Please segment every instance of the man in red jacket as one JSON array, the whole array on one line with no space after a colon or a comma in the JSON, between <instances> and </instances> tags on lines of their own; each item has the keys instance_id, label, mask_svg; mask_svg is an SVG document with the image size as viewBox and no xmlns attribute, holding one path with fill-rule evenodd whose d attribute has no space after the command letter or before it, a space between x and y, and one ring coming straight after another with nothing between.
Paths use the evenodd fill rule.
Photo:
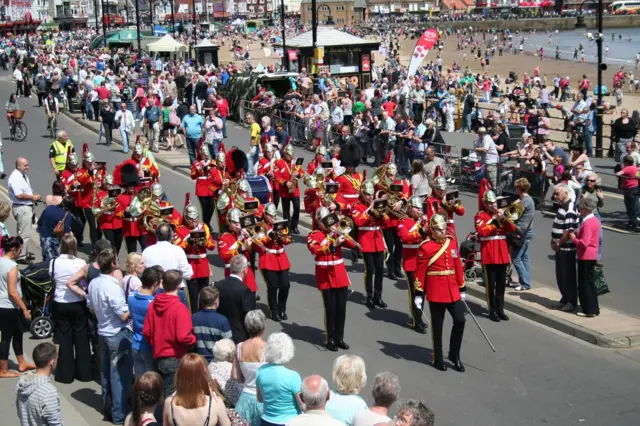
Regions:
<instances>
[{"instance_id":1,"label":"man in red jacket","mask_svg":"<svg viewBox=\"0 0 640 426\"><path fill-rule=\"evenodd\" d=\"M162 281L164 291L158 294L149 306L143 329L143 336L152 347L152 353L157 365L157 369L163 379L165 395L172 395L175 391L175 376L180 360L196 342L190 311L181 301L178 295L178 288L183 279L182 274L175 269L164 272Z\"/></svg>"}]
</instances>

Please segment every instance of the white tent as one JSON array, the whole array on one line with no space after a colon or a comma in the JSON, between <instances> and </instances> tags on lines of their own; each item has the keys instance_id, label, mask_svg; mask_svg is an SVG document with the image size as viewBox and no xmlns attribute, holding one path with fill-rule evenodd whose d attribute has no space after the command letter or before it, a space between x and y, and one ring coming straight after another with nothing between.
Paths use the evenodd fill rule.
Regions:
<instances>
[{"instance_id":1,"label":"white tent","mask_svg":"<svg viewBox=\"0 0 640 426\"><path fill-rule=\"evenodd\" d=\"M187 46L175 40L169 35L165 35L165 36L158 40L154 42L148 44L147 47L150 52L169 52L173 53L187 50Z\"/></svg>"},{"instance_id":2,"label":"white tent","mask_svg":"<svg viewBox=\"0 0 640 426\"><path fill-rule=\"evenodd\" d=\"M211 41L205 38L206 39L202 39L195 47L197 48L216 47L216 45L212 43L211 42Z\"/></svg>"}]
</instances>

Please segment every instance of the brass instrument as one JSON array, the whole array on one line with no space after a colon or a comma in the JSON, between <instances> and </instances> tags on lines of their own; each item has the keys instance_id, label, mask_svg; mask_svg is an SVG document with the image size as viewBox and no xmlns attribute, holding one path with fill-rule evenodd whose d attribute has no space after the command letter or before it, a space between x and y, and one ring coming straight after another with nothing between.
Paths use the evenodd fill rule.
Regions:
<instances>
[{"instance_id":1,"label":"brass instrument","mask_svg":"<svg viewBox=\"0 0 640 426\"><path fill-rule=\"evenodd\" d=\"M298 174L298 166L296 162L291 162L294 164L291 166L290 173L290 177L289 181L292 185L290 189L289 187L289 192L290 194L294 194L297 186Z\"/></svg>"},{"instance_id":2,"label":"brass instrument","mask_svg":"<svg viewBox=\"0 0 640 426\"><path fill-rule=\"evenodd\" d=\"M401 221L407 217L406 204L398 211L394 210L393 206L397 203L401 201L401 197L397 194L390 191L387 196L387 200L388 202L386 206L386 213L394 216Z\"/></svg>"},{"instance_id":3,"label":"brass instrument","mask_svg":"<svg viewBox=\"0 0 640 426\"><path fill-rule=\"evenodd\" d=\"M352 219L348 217L344 216L340 218L338 226L337 233L341 236L345 238L345 240L349 241L355 245L359 250L363 250L360 244L352 238L351 239L350 233L354 225Z\"/></svg>"},{"instance_id":4,"label":"brass instrument","mask_svg":"<svg viewBox=\"0 0 640 426\"><path fill-rule=\"evenodd\" d=\"M112 212L116 209L118 204L117 202L117 198L108 195L102 199L98 208L95 205L95 201L92 207L92 212L96 219L103 214Z\"/></svg>"},{"instance_id":5,"label":"brass instrument","mask_svg":"<svg viewBox=\"0 0 640 426\"><path fill-rule=\"evenodd\" d=\"M229 204L230 200L234 199L234 208L242 208L236 204L236 199L241 199L241 205L243 206L244 202L244 198L237 196L237 182L232 180L227 186L222 188L219 194L218 199L216 203L216 207L220 213L226 213L227 208Z\"/></svg>"},{"instance_id":6,"label":"brass instrument","mask_svg":"<svg viewBox=\"0 0 640 426\"><path fill-rule=\"evenodd\" d=\"M443 209L448 212L453 212L458 209L461 204L461 200L459 198L459 193L456 189L456 191L452 191L445 194L445 199L442 203Z\"/></svg>"},{"instance_id":7,"label":"brass instrument","mask_svg":"<svg viewBox=\"0 0 640 426\"><path fill-rule=\"evenodd\" d=\"M504 214L507 220L514 223L520 219L524 213L525 208L520 201L519 199L512 203L505 209Z\"/></svg>"},{"instance_id":8,"label":"brass instrument","mask_svg":"<svg viewBox=\"0 0 640 426\"><path fill-rule=\"evenodd\" d=\"M93 181L92 190L93 190L91 206L93 207L96 203L98 195L99 190L101 185L101 181L98 177L98 170L93 169Z\"/></svg>"},{"instance_id":9,"label":"brass instrument","mask_svg":"<svg viewBox=\"0 0 640 426\"><path fill-rule=\"evenodd\" d=\"M259 241L265 237L267 230L267 224L263 220L259 220L256 216L252 214L248 214L240 218L240 223L242 228L241 233L247 238L251 238L254 244L263 249L265 249L264 245ZM244 245L244 240L242 242Z\"/></svg>"},{"instance_id":10,"label":"brass instrument","mask_svg":"<svg viewBox=\"0 0 640 426\"><path fill-rule=\"evenodd\" d=\"M162 218L161 209L160 205L153 200L153 196L150 188L144 187L139 191L137 195L132 198L128 211L131 217L138 217L143 216L142 224L147 231L153 232L162 222L169 222Z\"/></svg>"},{"instance_id":11,"label":"brass instrument","mask_svg":"<svg viewBox=\"0 0 640 426\"><path fill-rule=\"evenodd\" d=\"M206 234L204 230L191 230L190 235L191 240L192 238L192 244L199 247L205 247L206 245Z\"/></svg>"},{"instance_id":12,"label":"brass instrument","mask_svg":"<svg viewBox=\"0 0 640 426\"><path fill-rule=\"evenodd\" d=\"M371 179L374 186L378 186L381 188L379 192L385 194L388 201L385 212L401 220L407 217L406 206L405 206L399 211L394 210L393 207L397 202L401 201L401 196L390 189L393 183L388 181L386 177L387 169L389 163L381 165L377 168L375 174Z\"/></svg>"}]
</instances>

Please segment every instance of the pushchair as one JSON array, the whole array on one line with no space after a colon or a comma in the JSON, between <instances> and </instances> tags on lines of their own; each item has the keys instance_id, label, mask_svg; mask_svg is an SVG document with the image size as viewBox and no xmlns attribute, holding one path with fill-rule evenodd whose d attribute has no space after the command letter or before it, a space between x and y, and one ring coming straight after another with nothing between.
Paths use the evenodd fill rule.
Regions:
<instances>
[{"instance_id":1,"label":"pushchair","mask_svg":"<svg viewBox=\"0 0 640 426\"><path fill-rule=\"evenodd\" d=\"M31 313L32 318L29 328L30 332L35 339L43 339L51 337L53 333L54 325L51 309L53 300L53 292L54 286L49 273L49 260L44 262L36 263L31 265L20 272L23 298L27 307Z\"/></svg>"},{"instance_id":2,"label":"pushchair","mask_svg":"<svg viewBox=\"0 0 640 426\"><path fill-rule=\"evenodd\" d=\"M480 241L476 232L472 232L467 235L465 240L460 244L459 251L463 267L465 282L476 282L477 277L482 277L482 283L479 285L485 286L485 279L482 265ZM507 266L505 287L511 287L512 279L511 277L513 268L511 263Z\"/></svg>"}]
</instances>

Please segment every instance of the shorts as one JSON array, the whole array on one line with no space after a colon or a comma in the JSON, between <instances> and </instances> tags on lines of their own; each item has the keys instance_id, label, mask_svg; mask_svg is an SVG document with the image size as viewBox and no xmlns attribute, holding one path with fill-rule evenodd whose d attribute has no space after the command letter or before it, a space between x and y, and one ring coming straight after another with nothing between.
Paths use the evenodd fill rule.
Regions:
<instances>
[{"instance_id":1,"label":"shorts","mask_svg":"<svg viewBox=\"0 0 640 426\"><path fill-rule=\"evenodd\" d=\"M164 123L163 124L163 130L165 131L169 130L170 131L176 128L177 127L173 125L168 122Z\"/></svg>"}]
</instances>

